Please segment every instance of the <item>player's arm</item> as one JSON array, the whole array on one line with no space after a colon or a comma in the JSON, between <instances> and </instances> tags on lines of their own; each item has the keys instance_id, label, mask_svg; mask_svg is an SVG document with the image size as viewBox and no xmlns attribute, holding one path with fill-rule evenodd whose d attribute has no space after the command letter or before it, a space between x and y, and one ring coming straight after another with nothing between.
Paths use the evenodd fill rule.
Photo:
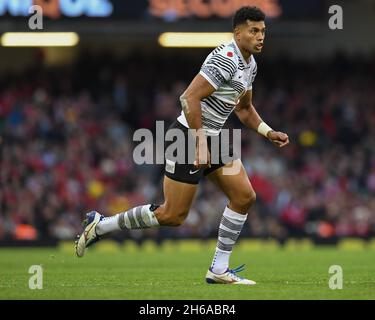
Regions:
<instances>
[{"instance_id":1,"label":"player's arm","mask_svg":"<svg viewBox=\"0 0 375 320\"><path fill-rule=\"evenodd\" d=\"M197 151L201 150L196 156L196 160L195 164L198 168L202 164L207 164L207 162L210 167L210 162L208 150L207 145L207 139L205 135L204 130L202 130L202 123L201 100L206 97L210 96L216 89L201 75L197 74L188 87L184 93L180 96L181 105L190 129L195 129L196 137L196 141Z\"/></svg>"},{"instance_id":2,"label":"player's arm","mask_svg":"<svg viewBox=\"0 0 375 320\"><path fill-rule=\"evenodd\" d=\"M252 129L265 136L277 146L282 147L288 144L289 140L288 135L282 132L275 131L266 124L259 115L252 103L252 90L248 90L244 96L240 100L235 109L236 114L242 123L247 127Z\"/></svg>"},{"instance_id":3,"label":"player's arm","mask_svg":"<svg viewBox=\"0 0 375 320\"><path fill-rule=\"evenodd\" d=\"M181 95L180 99L182 108L190 128L198 131L202 131L202 123L201 116L202 118L201 107L201 100L211 95L216 89L201 75L197 74L188 87L185 92Z\"/></svg>"}]
</instances>

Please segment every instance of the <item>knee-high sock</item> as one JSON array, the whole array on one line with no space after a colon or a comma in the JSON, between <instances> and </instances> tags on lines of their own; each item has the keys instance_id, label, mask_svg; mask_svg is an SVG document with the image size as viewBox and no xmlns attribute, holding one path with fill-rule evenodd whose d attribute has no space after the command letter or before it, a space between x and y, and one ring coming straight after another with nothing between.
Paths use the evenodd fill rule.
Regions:
<instances>
[{"instance_id":1,"label":"knee-high sock","mask_svg":"<svg viewBox=\"0 0 375 320\"><path fill-rule=\"evenodd\" d=\"M221 274L225 272L228 268L229 264L229 260L233 247L237 240L242 229L243 225L247 218L247 214L242 214L235 212L227 207L226 207L219 227L217 247L216 248L214 257L211 266L211 268L214 273Z\"/></svg>"},{"instance_id":2,"label":"knee-high sock","mask_svg":"<svg viewBox=\"0 0 375 320\"><path fill-rule=\"evenodd\" d=\"M154 212L158 206L148 204L148 205L139 206L128 210L128 211L120 213L110 217L106 217L97 224L96 228L96 232L99 236L110 232L125 229L141 229L154 227L159 226L159 223L154 213Z\"/></svg>"}]
</instances>

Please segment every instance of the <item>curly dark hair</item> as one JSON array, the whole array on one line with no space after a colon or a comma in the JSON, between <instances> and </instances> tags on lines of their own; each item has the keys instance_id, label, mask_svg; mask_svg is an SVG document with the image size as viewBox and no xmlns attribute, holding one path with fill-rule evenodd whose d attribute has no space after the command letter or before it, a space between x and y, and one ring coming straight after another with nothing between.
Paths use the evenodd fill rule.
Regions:
<instances>
[{"instance_id":1,"label":"curly dark hair","mask_svg":"<svg viewBox=\"0 0 375 320\"><path fill-rule=\"evenodd\" d=\"M253 21L264 21L265 19L265 15L263 11L257 7L255 6L244 6L237 10L233 18L232 25L234 30L236 28L235 27L244 23L248 20Z\"/></svg>"}]
</instances>

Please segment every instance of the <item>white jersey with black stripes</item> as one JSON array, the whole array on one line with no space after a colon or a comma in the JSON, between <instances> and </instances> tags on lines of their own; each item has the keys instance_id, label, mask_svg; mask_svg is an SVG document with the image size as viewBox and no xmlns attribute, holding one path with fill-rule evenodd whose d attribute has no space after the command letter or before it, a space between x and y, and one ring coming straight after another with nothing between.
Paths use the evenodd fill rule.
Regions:
<instances>
[{"instance_id":1,"label":"white jersey with black stripes","mask_svg":"<svg viewBox=\"0 0 375 320\"><path fill-rule=\"evenodd\" d=\"M247 90L252 90L252 85L257 72L257 66L254 57L251 56L249 63L245 61L234 39L233 40L214 49L206 58L201 68L199 73L216 89L214 93L201 101L202 115L202 127L206 132L207 135L212 136L218 135L226 121L241 97L245 94ZM183 110L177 120L186 127L189 127Z\"/></svg>"}]
</instances>

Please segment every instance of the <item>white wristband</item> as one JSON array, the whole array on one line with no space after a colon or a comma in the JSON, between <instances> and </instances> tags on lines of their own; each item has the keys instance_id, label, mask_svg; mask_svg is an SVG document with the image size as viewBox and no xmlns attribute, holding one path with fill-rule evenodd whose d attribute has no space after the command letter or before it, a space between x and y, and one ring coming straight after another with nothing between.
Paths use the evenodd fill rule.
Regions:
<instances>
[{"instance_id":1,"label":"white wristband","mask_svg":"<svg viewBox=\"0 0 375 320\"><path fill-rule=\"evenodd\" d=\"M261 122L258 127L257 129L258 133L262 134L263 136L267 137L267 135L269 131L273 131L274 130L265 123L266 122Z\"/></svg>"}]
</instances>

